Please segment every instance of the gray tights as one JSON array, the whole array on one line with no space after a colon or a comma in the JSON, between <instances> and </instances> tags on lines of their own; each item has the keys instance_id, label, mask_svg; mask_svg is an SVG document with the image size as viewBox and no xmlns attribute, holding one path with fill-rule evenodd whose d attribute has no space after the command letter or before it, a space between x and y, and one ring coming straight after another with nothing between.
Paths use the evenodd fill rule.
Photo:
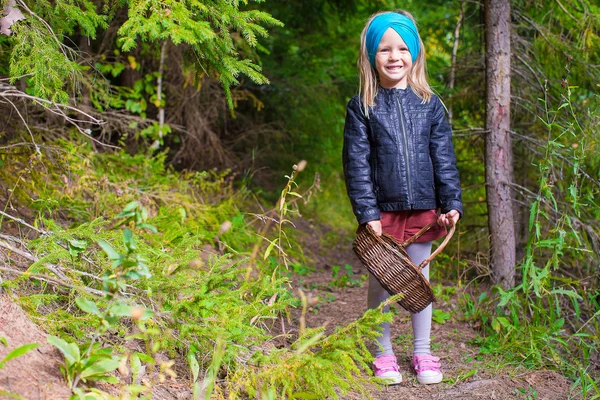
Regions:
<instances>
[{"instance_id":1,"label":"gray tights","mask_svg":"<svg viewBox=\"0 0 600 400\"><path fill-rule=\"evenodd\" d=\"M415 355L424 354L430 354L430 336L432 317L432 306L431 304L421 312L415 314L411 314L411 318L414 338L414 347L413 351ZM368 309L377 308L381 302L385 301L389 296L388 292L384 290L377 280L371 275L369 279L368 290ZM431 254L432 241L424 243L413 243L406 248L408 254L415 265L419 265L424 260ZM374 356L379 357L383 355L393 355L390 333L390 323L381 324L382 334L378 339L379 345ZM429 264L421 271L428 281L429 279ZM389 311L389 305L384 308L385 313Z\"/></svg>"}]
</instances>

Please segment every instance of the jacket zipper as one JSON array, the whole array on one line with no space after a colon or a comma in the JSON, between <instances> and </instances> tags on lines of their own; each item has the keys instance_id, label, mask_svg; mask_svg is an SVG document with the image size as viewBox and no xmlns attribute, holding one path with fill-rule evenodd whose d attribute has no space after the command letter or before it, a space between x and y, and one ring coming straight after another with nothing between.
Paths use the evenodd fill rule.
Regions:
<instances>
[{"instance_id":1,"label":"jacket zipper","mask_svg":"<svg viewBox=\"0 0 600 400\"><path fill-rule=\"evenodd\" d=\"M404 120L401 103L399 99L397 99L398 109L399 111L402 130L402 134L404 143L404 155L405 161L407 168L407 181L408 195L409 205L412 210L413 205L412 188L411 177L410 160L408 152L408 139L405 127Z\"/></svg>"}]
</instances>

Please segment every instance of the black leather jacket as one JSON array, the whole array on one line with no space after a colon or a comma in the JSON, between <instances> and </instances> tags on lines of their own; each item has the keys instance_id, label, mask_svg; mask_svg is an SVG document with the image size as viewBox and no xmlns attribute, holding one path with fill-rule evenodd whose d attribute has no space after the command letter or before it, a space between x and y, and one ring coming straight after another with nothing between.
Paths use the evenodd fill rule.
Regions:
<instances>
[{"instance_id":1,"label":"black leather jacket","mask_svg":"<svg viewBox=\"0 0 600 400\"><path fill-rule=\"evenodd\" d=\"M380 88L375 100L376 105L369 109L369 117L365 117L359 96L353 97L348 103L344 134L343 163L346 185L353 209L359 224L380 219L380 210L389 211L416 209L441 209L443 214L453 209L463 213L461 190L449 123L446 119L443 105L435 94L428 103L424 103L411 89L386 89Z\"/></svg>"}]
</instances>

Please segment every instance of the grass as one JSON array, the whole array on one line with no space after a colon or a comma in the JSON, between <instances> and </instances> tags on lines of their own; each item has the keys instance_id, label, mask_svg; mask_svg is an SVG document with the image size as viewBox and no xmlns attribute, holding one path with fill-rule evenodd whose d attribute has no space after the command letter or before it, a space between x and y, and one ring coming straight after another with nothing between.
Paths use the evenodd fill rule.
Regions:
<instances>
[{"instance_id":1,"label":"grass","mask_svg":"<svg viewBox=\"0 0 600 400\"><path fill-rule=\"evenodd\" d=\"M85 364L101 363L94 378L114 380L108 376L118 358L132 370L144 365L150 376L153 368L161 372L150 380L150 385L157 385L172 372L172 361L185 354L189 364L176 369L196 374L195 385L203 377L213 383L215 393L227 391L243 396L294 396L298 393L308 393L319 398L335 398L351 391L365 394L370 378L362 373L371 356L363 345L376 336L376 325L390 318L376 309L328 336L319 329L302 328L294 334L284 335L289 346L278 348L271 345L274 338L270 331L277 319L287 317L290 307L304 305L292 293L287 272L310 273L310 262L304 256L291 226L277 224L274 231L264 230L260 217L242 210L252 204L245 189L234 187L226 172L177 172L164 166L164 156L94 153L83 144L60 142L58 147L62 157L53 163L24 154L15 155L11 167L0 170L0 182L11 189L7 207L35 207L34 225L51 233L28 243L28 249L38 255L39 261L28 267L31 273L51 275L51 265L60 266L74 291L25 277L2 281L3 288L18 296L25 309L55 337L54 344L62 349L65 356L65 375L72 384L76 398L84 398L85 392L78 382L87 376ZM294 214L294 205L283 191L277 219ZM119 382L120 391L132 393L139 389L126 382ZM0 220L3 229L19 227L12 221ZM347 272L334 277L340 285L343 279L353 282ZM36 169L25 170L30 162L38 164ZM90 340L103 348L91 350ZM268 248L274 237L278 238L278 245ZM221 340L222 347L215 347L215 340ZM292 192L292 178L286 191Z\"/></svg>"}]
</instances>

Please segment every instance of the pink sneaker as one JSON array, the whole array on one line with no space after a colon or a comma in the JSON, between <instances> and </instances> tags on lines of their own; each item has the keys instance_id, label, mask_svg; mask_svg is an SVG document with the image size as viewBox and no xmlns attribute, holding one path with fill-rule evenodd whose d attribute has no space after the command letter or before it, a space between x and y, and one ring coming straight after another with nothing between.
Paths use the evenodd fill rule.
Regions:
<instances>
[{"instance_id":1,"label":"pink sneaker","mask_svg":"<svg viewBox=\"0 0 600 400\"><path fill-rule=\"evenodd\" d=\"M440 369L441 365L439 362L440 358L427 354L421 355L415 355L413 358L413 364L415 371L417 375L417 380L422 384L435 384L441 382L443 378L443 375Z\"/></svg>"},{"instance_id":2,"label":"pink sneaker","mask_svg":"<svg viewBox=\"0 0 600 400\"><path fill-rule=\"evenodd\" d=\"M402 377L400 373L396 358L394 355L385 355L377 358L374 363L374 375L379 378L385 379L385 384L390 385L394 385L402 383Z\"/></svg>"}]
</instances>

